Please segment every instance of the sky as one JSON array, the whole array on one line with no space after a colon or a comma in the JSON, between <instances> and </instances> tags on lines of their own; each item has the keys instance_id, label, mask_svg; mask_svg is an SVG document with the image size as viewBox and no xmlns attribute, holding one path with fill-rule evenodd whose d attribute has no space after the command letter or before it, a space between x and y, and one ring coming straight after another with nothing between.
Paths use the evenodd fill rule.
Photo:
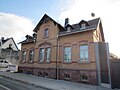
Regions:
<instances>
[{"instance_id":1,"label":"sky","mask_svg":"<svg viewBox=\"0 0 120 90\"><path fill-rule=\"evenodd\" d=\"M13 37L16 43L18 43L23 40L25 39L25 35L30 34L28 35L32 35L33 34L33 30L42 17L45 13L49 15L51 17L56 21L62 25L64 25L64 20L65 18L69 18L70 20L70 24L72 24L80 22L82 19L87 21L88 20L89 20L100 17L102 22L103 29L105 38L105 41L109 43L109 48L110 52L115 54L120 57L120 50L119 45L120 47L120 40L119 42L120 36L120 29L119 25L120 17L120 0L0 0L0 37L7 37L5 38ZM95 17L91 17L91 13L95 13ZM20 45L17 46L20 48Z\"/></svg>"}]
</instances>

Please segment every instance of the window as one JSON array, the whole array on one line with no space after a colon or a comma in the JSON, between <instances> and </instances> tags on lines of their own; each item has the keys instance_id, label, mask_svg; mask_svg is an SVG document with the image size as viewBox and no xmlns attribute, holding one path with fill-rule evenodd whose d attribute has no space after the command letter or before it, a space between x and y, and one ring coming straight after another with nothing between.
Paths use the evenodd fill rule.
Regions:
<instances>
[{"instance_id":1,"label":"window","mask_svg":"<svg viewBox=\"0 0 120 90\"><path fill-rule=\"evenodd\" d=\"M29 56L29 60L31 63L34 59L34 50L30 50Z\"/></svg>"},{"instance_id":2,"label":"window","mask_svg":"<svg viewBox=\"0 0 120 90\"><path fill-rule=\"evenodd\" d=\"M49 62L50 60L50 56L51 48L49 47L47 48L46 49L46 62Z\"/></svg>"},{"instance_id":3,"label":"window","mask_svg":"<svg viewBox=\"0 0 120 90\"><path fill-rule=\"evenodd\" d=\"M26 51L22 51L22 61L25 61L26 59Z\"/></svg>"},{"instance_id":4,"label":"window","mask_svg":"<svg viewBox=\"0 0 120 90\"><path fill-rule=\"evenodd\" d=\"M44 72L44 77L48 77L48 73L46 72Z\"/></svg>"},{"instance_id":5,"label":"window","mask_svg":"<svg viewBox=\"0 0 120 90\"><path fill-rule=\"evenodd\" d=\"M70 74L64 74L64 78L65 80L69 80L70 78Z\"/></svg>"},{"instance_id":6,"label":"window","mask_svg":"<svg viewBox=\"0 0 120 90\"><path fill-rule=\"evenodd\" d=\"M84 22L82 25L81 23L81 29L85 29L86 27Z\"/></svg>"},{"instance_id":7,"label":"window","mask_svg":"<svg viewBox=\"0 0 120 90\"><path fill-rule=\"evenodd\" d=\"M48 29L47 27L44 31L44 37L48 37Z\"/></svg>"},{"instance_id":8,"label":"window","mask_svg":"<svg viewBox=\"0 0 120 90\"><path fill-rule=\"evenodd\" d=\"M40 70L40 72L38 72L38 76L43 76L43 74Z\"/></svg>"},{"instance_id":9,"label":"window","mask_svg":"<svg viewBox=\"0 0 120 90\"><path fill-rule=\"evenodd\" d=\"M45 47L47 48L40 48L39 55L40 62L43 62L45 59L46 62L50 62L50 58L51 48L49 47Z\"/></svg>"},{"instance_id":10,"label":"window","mask_svg":"<svg viewBox=\"0 0 120 90\"><path fill-rule=\"evenodd\" d=\"M82 75L81 76L81 81L88 81L88 76L84 74Z\"/></svg>"},{"instance_id":11,"label":"window","mask_svg":"<svg viewBox=\"0 0 120 90\"><path fill-rule=\"evenodd\" d=\"M39 54L40 60L40 62L43 62L44 60L44 48L40 48Z\"/></svg>"},{"instance_id":12,"label":"window","mask_svg":"<svg viewBox=\"0 0 120 90\"><path fill-rule=\"evenodd\" d=\"M88 45L82 45L84 46L80 46L80 61L88 61Z\"/></svg>"},{"instance_id":13,"label":"window","mask_svg":"<svg viewBox=\"0 0 120 90\"><path fill-rule=\"evenodd\" d=\"M67 27L67 32L70 32L71 30L71 28L69 27Z\"/></svg>"},{"instance_id":14,"label":"window","mask_svg":"<svg viewBox=\"0 0 120 90\"><path fill-rule=\"evenodd\" d=\"M65 47L64 50L64 62L70 62L71 60L71 47Z\"/></svg>"}]
</instances>

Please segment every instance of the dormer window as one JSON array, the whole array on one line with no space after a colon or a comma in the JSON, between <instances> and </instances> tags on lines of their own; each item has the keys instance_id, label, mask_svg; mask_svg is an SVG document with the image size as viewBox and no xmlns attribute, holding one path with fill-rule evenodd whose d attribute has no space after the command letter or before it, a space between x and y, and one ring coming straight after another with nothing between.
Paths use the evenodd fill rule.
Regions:
<instances>
[{"instance_id":1,"label":"dormer window","mask_svg":"<svg viewBox=\"0 0 120 90\"><path fill-rule=\"evenodd\" d=\"M67 27L67 32L70 32L71 30L71 28L69 27Z\"/></svg>"},{"instance_id":2,"label":"dormer window","mask_svg":"<svg viewBox=\"0 0 120 90\"><path fill-rule=\"evenodd\" d=\"M82 23L81 25L81 29L85 29L86 27L85 23Z\"/></svg>"},{"instance_id":3,"label":"dormer window","mask_svg":"<svg viewBox=\"0 0 120 90\"><path fill-rule=\"evenodd\" d=\"M47 27L44 31L44 37L48 37L48 29Z\"/></svg>"}]
</instances>

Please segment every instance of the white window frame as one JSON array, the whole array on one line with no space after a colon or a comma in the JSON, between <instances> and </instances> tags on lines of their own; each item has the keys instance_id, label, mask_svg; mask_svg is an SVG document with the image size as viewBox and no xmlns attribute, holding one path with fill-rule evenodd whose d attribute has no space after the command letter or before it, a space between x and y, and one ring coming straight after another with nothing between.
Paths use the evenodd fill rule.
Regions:
<instances>
[{"instance_id":1,"label":"white window frame","mask_svg":"<svg viewBox=\"0 0 120 90\"><path fill-rule=\"evenodd\" d=\"M85 29L86 28L86 24L84 23L81 24L81 29Z\"/></svg>"},{"instance_id":2,"label":"white window frame","mask_svg":"<svg viewBox=\"0 0 120 90\"><path fill-rule=\"evenodd\" d=\"M45 49L44 48L40 48L39 51L39 58L40 62L43 62L44 61L44 57ZM42 52L40 51L43 50ZM42 56L42 57L41 58L41 56Z\"/></svg>"},{"instance_id":3,"label":"white window frame","mask_svg":"<svg viewBox=\"0 0 120 90\"><path fill-rule=\"evenodd\" d=\"M81 75L80 79L81 77L81 81L87 82L89 79L88 75L84 74L82 75ZM86 78L87 76L87 80Z\"/></svg>"},{"instance_id":4,"label":"white window frame","mask_svg":"<svg viewBox=\"0 0 120 90\"><path fill-rule=\"evenodd\" d=\"M25 62L26 60L26 54L27 52L26 51L22 51L22 62Z\"/></svg>"},{"instance_id":5,"label":"white window frame","mask_svg":"<svg viewBox=\"0 0 120 90\"><path fill-rule=\"evenodd\" d=\"M50 62L51 54L51 48L49 47L44 48L46 49L46 53L45 54L46 58L46 62Z\"/></svg>"},{"instance_id":6,"label":"white window frame","mask_svg":"<svg viewBox=\"0 0 120 90\"><path fill-rule=\"evenodd\" d=\"M80 56L80 62L85 61L89 61L89 50L88 45L80 45L80 49L79 47L80 51L80 53L79 58Z\"/></svg>"},{"instance_id":7,"label":"white window frame","mask_svg":"<svg viewBox=\"0 0 120 90\"><path fill-rule=\"evenodd\" d=\"M34 50L32 50L34 49L30 50L29 55L29 61L32 62L34 61ZM31 57L32 57L32 58L31 59Z\"/></svg>"},{"instance_id":8,"label":"white window frame","mask_svg":"<svg viewBox=\"0 0 120 90\"><path fill-rule=\"evenodd\" d=\"M71 47L64 47L64 57L64 62L71 62L71 58L72 52L71 51ZM68 52L67 49L67 48L69 48ZM67 53L67 56L65 56L66 55Z\"/></svg>"}]
</instances>

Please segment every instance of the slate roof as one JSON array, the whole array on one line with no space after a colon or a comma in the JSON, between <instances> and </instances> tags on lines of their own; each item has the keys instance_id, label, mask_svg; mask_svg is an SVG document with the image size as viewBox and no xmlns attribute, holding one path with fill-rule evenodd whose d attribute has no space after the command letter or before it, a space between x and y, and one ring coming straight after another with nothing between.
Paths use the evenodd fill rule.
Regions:
<instances>
[{"instance_id":1,"label":"slate roof","mask_svg":"<svg viewBox=\"0 0 120 90\"><path fill-rule=\"evenodd\" d=\"M57 24L60 30L59 32L59 36L66 35L74 33L82 32L91 30L95 30L97 28L100 18L98 18L91 20L88 21L82 20L78 23L76 24L71 24L73 25L68 24L64 27L62 26L50 17L46 14L44 14L44 15L37 25L36 26L33 31L37 33L37 31L42 23L44 23L48 21L49 20L51 20L55 23L53 24ZM31 39L27 39L19 43L30 43L34 42L34 38L31 37ZM82 26L80 24L82 23L85 22L87 26L85 26L87 27L83 29L79 28ZM67 30L67 27L71 27L71 31L69 32L67 32L66 28Z\"/></svg>"},{"instance_id":2,"label":"slate roof","mask_svg":"<svg viewBox=\"0 0 120 90\"><path fill-rule=\"evenodd\" d=\"M95 18L97 19L90 20L88 21L82 20L78 23L77 24L73 24L70 26L74 28L70 30L72 31L71 32L67 32L67 30L60 32L59 31L59 35L64 35L72 33L81 32L85 31L94 30L97 28L100 18ZM82 29L80 29L81 25L80 26L81 22L83 22L87 23L87 24L86 28ZM66 28L65 27L65 29L66 29Z\"/></svg>"},{"instance_id":3,"label":"slate roof","mask_svg":"<svg viewBox=\"0 0 120 90\"><path fill-rule=\"evenodd\" d=\"M26 39L23 41L19 42L19 44L22 43L22 44L31 43L35 42L35 40L32 36L28 35L26 35Z\"/></svg>"}]
</instances>

